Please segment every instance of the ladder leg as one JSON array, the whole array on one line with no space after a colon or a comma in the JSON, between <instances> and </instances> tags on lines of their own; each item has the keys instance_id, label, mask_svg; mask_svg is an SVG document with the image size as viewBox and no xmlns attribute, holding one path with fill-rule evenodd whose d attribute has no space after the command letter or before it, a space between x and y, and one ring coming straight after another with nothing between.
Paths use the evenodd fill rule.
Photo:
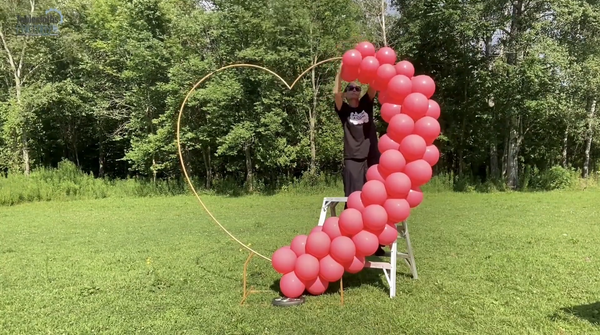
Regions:
<instances>
[{"instance_id":1,"label":"ladder leg","mask_svg":"<svg viewBox=\"0 0 600 335\"><path fill-rule=\"evenodd\" d=\"M326 219L327 215L327 210L329 206L328 202L325 198L323 201L323 204L321 210L318 226L322 226L324 223Z\"/></svg>"},{"instance_id":2,"label":"ladder leg","mask_svg":"<svg viewBox=\"0 0 600 335\"><path fill-rule=\"evenodd\" d=\"M392 246L391 254L390 256L391 260L390 261L391 265L390 282L390 298L391 298L395 297L396 293L396 286L397 264L397 241L395 241Z\"/></svg>"},{"instance_id":3,"label":"ladder leg","mask_svg":"<svg viewBox=\"0 0 600 335\"><path fill-rule=\"evenodd\" d=\"M410 269L414 279L418 279L418 275L414 257L414 255L411 243L410 238L408 227L408 223L405 221L403 224L404 232L407 245L407 252L409 256L409 263Z\"/></svg>"}]
</instances>

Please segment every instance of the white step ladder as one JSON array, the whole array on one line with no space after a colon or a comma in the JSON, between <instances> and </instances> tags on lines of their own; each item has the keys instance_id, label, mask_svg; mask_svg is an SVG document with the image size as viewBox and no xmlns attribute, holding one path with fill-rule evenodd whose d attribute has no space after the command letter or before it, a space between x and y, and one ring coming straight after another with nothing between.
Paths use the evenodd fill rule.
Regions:
<instances>
[{"instance_id":1,"label":"white step ladder","mask_svg":"<svg viewBox=\"0 0 600 335\"><path fill-rule=\"evenodd\" d=\"M408 266L414 279L418 279L418 276L415 261L408 230L408 225L406 221L402 222L399 228L397 224L399 238L404 238L407 245L407 252L399 252L397 249L397 241L394 241L391 247L391 252L386 252L385 257L390 257L390 262L377 262L365 261L365 268L378 269L382 269L384 273L390 288L390 299L396 296L396 284L397 262L398 257L402 258ZM327 213L329 209L331 217L337 216L335 209L338 203L347 203L347 197L325 197L322 206L318 226L322 226L327 218Z\"/></svg>"}]
</instances>

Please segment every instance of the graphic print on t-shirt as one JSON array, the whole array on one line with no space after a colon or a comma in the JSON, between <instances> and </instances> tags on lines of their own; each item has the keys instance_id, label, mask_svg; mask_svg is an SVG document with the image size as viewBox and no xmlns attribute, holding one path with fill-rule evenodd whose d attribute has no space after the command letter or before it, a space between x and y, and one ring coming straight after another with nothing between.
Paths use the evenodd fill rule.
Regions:
<instances>
[{"instance_id":1,"label":"graphic print on t-shirt","mask_svg":"<svg viewBox=\"0 0 600 335\"><path fill-rule=\"evenodd\" d=\"M369 117L367 113L363 110L361 113L353 112L351 112L349 118L349 122L353 124L354 125L359 125L364 124L369 122Z\"/></svg>"}]
</instances>

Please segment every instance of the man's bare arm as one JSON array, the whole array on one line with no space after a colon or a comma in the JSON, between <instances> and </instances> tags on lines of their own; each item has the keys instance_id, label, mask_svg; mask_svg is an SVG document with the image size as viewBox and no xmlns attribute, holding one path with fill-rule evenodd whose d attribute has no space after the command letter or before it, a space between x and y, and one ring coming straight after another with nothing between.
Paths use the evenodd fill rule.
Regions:
<instances>
[{"instance_id":1,"label":"man's bare arm","mask_svg":"<svg viewBox=\"0 0 600 335\"><path fill-rule=\"evenodd\" d=\"M335 103L337 110L341 110L343 103L343 94L341 86L341 75L342 65L341 63L337 73L334 85L333 93L334 95Z\"/></svg>"}]
</instances>

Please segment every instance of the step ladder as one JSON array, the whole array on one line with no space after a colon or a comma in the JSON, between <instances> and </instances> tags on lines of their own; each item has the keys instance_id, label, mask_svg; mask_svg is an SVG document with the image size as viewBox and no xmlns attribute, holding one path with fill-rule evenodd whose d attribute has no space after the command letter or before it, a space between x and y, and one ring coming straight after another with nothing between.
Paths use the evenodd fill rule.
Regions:
<instances>
[{"instance_id":1,"label":"step ladder","mask_svg":"<svg viewBox=\"0 0 600 335\"><path fill-rule=\"evenodd\" d=\"M381 262L365 261L365 268L378 269L384 270L383 271L390 288L390 299L396 296L396 291L397 257L403 259L409 268L414 280L419 278L418 277L417 271L409 234L407 221L403 221L400 226L396 225L399 238L405 239L407 246L407 252L398 252L397 240L391 245L391 252L386 252L385 256L381 257L390 257L390 262ZM347 202L347 197L325 197L322 206L318 226L322 226L327 218L328 210L331 217L335 217L337 204Z\"/></svg>"}]
</instances>

